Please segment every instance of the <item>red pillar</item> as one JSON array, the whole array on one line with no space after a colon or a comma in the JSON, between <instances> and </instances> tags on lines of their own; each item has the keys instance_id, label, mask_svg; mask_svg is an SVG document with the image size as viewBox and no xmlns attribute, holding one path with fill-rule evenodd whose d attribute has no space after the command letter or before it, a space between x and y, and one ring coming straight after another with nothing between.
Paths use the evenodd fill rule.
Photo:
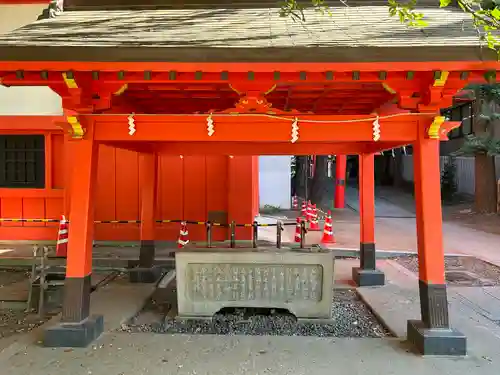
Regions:
<instances>
[{"instance_id":1,"label":"red pillar","mask_svg":"<svg viewBox=\"0 0 500 375\"><path fill-rule=\"evenodd\" d=\"M408 321L408 338L418 349L423 354L454 355L466 355L466 338L462 334L450 329L449 324L447 295L446 291L444 255L442 229L442 216L440 182L439 153L439 140L425 137L426 125L420 122L419 139L413 144L414 173L415 187L417 234L419 266L419 287L421 311L421 321Z\"/></svg>"},{"instance_id":2,"label":"red pillar","mask_svg":"<svg viewBox=\"0 0 500 375\"><path fill-rule=\"evenodd\" d=\"M335 177L335 188L334 207L340 209L345 208L345 195L346 173L347 155L336 155L335 166L336 164Z\"/></svg>"},{"instance_id":3,"label":"red pillar","mask_svg":"<svg viewBox=\"0 0 500 375\"><path fill-rule=\"evenodd\" d=\"M374 154L361 154L359 157L359 194L360 228L360 268L353 268L353 280L360 286L365 286L384 285L385 279L384 274L376 268L375 235L375 187L374 164Z\"/></svg>"},{"instance_id":4,"label":"red pillar","mask_svg":"<svg viewBox=\"0 0 500 375\"><path fill-rule=\"evenodd\" d=\"M100 335L103 329L103 323L102 316L89 316L92 266L92 256L94 225L94 194L97 169L98 150L97 143L93 141L93 124L91 120L85 123L86 133L84 139L70 140L70 152L73 169L71 185L70 204L71 209L66 275L63 306L61 324L50 328L45 331L44 342L46 346L71 346L79 347L88 345L91 341Z\"/></svg>"},{"instance_id":5,"label":"red pillar","mask_svg":"<svg viewBox=\"0 0 500 375\"><path fill-rule=\"evenodd\" d=\"M157 155L153 153L141 153L139 161L140 201L140 217L141 221L140 228L140 235L141 245L139 257L139 266L142 270L130 273L130 280L133 282L147 282L152 283L156 282L159 275L154 268L155 246L156 213L155 209L156 205L157 175L158 164L157 159Z\"/></svg>"}]
</instances>

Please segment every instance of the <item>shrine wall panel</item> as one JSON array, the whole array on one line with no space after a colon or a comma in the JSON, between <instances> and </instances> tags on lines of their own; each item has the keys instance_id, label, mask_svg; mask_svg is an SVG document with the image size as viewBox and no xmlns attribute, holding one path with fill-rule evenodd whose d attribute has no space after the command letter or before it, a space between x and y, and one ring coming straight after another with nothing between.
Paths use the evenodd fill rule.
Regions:
<instances>
[{"instance_id":1,"label":"shrine wall panel","mask_svg":"<svg viewBox=\"0 0 500 375\"><path fill-rule=\"evenodd\" d=\"M242 156L231 159L227 156L183 156L161 153L158 158L157 201L156 220L183 220L228 222L233 219L240 223L251 223L256 213L257 157ZM44 158L45 167L44 184L42 188L24 188L0 187L0 217L12 219L60 219L61 215L70 213L70 206L65 204L65 197L70 197L66 189L70 172L78 173L78 167L72 164L70 155L61 130L53 125L54 116L33 116L30 123L26 116L0 116L0 135L44 135ZM140 220L139 153L100 144L95 199L95 220L101 221L120 220ZM58 223L0 222L0 241L19 240L56 241ZM139 224L96 224L95 239L109 241L139 241ZM157 240L176 241L179 230L179 223L157 224ZM190 240L205 240L206 234L204 226L189 225ZM227 230L219 227L214 229L213 240L227 240ZM238 239L250 239L251 230L240 229L238 233Z\"/></svg>"},{"instance_id":2,"label":"shrine wall panel","mask_svg":"<svg viewBox=\"0 0 500 375\"><path fill-rule=\"evenodd\" d=\"M3 175L0 190L0 217L6 219L59 219L63 212L64 198L64 137L61 131L53 126L54 117L50 116L0 116L0 135L2 139L2 163L1 167ZM57 223L35 222L0 222L0 241L19 240L55 240L57 233ZM35 157L29 147L12 149L12 145L8 146L10 136L23 138L28 137L43 137L43 147L39 156ZM26 169L31 167L27 164L34 163L32 162L45 164L45 170L43 174L36 173L35 180L39 187L30 186L33 176L28 179L24 187L17 186L16 182L27 176ZM21 174L7 176L7 163L14 163L23 167L16 168L16 172Z\"/></svg>"}]
</instances>

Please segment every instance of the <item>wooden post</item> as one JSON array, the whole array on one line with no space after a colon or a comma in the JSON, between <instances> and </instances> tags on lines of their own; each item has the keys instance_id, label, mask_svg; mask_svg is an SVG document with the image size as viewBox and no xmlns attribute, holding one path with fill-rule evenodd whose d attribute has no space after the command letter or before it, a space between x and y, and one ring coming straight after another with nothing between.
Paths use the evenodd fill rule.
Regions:
<instances>
[{"instance_id":1,"label":"wooden post","mask_svg":"<svg viewBox=\"0 0 500 375\"><path fill-rule=\"evenodd\" d=\"M418 253L419 265L419 285L421 312L421 321L408 321L408 338L418 349L422 354L457 355L464 355L466 351L466 338L459 333L449 328L448 306L445 279L445 268L442 229L442 216L440 182L439 149L439 140L426 138L424 125L420 122L419 138L413 146L414 170Z\"/></svg>"},{"instance_id":2,"label":"wooden post","mask_svg":"<svg viewBox=\"0 0 500 375\"><path fill-rule=\"evenodd\" d=\"M360 268L353 268L353 279L358 286L367 286L384 285L385 279L384 273L376 269L375 236L375 196L374 163L374 154L361 154L359 157L359 200L360 222Z\"/></svg>"},{"instance_id":3,"label":"wooden post","mask_svg":"<svg viewBox=\"0 0 500 375\"><path fill-rule=\"evenodd\" d=\"M44 342L46 346L69 347L81 347L87 345L102 333L103 327L103 321L102 316L89 316L90 308L90 301L94 223L94 194L97 168L98 150L98 145L93 139L93 124L91 120L85 122L86 131L84 139L70 140L72 166L73 168L70 199L71 215L71 229L69 233L66 275L61 324L45 330Z\"/></svg>"},{"instance_id":4,"label":"wooden post","mask_svg":"<svg viewBox=\"0 0 500 375\"><path fill-rule=\"evenodd\" d=\"M497 182L497 214L500 214L500 179L498 179Z\"/></svg>"},{"instance_id":5,"label":"wooden post","mask_svg":"<svg viewBox=\"0 0 500 375\"><path fill-rule=\"evenodd\" d=\"M335 188L334 207L341 209L345 208L345 193L346 177L346 173L347 155L336 155L336 159L335 184Z\"/></svg>"}]
</instances>

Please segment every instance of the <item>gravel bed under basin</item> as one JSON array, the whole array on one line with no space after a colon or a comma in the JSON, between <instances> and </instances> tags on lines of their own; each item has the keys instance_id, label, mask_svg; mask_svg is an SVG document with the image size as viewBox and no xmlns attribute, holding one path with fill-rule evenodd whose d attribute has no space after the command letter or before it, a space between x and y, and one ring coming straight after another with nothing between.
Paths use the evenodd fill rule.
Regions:
<instances>
[{"instance_id":1,"label":"gravel bed under basin","mask_svg":"<svg viewBox=\"0 0 500 375\"><path fill-rule=\"evenodd\" d=\"M264 314L245 309L241 309L216 313L212 320L191 319L187 320L166 317L167 312L163 304L150 303L146 305L144 310L135 318L127 324L122 325L121 331L130 332L149 332L173 334L207 334L230 335L269 335L292 336L343 337L386 337L391 335L380 323L358 296L354 290L335 290L332 304L333 310L332 322L325 323L297 322L294 316L285 312L272 310Z\"/></svg>"}]
</instances>

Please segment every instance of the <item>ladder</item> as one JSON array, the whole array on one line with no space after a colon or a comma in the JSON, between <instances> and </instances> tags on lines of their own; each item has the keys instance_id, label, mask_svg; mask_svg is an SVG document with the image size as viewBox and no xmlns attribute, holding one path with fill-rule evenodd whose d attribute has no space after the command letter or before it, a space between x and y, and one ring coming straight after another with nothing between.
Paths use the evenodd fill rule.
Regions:
<instances>
[{"instance_id":1,"label":"ladder","mask_svg":"<svg viewBox=\"0 0 500 375\"><path fill-rule=\"evenodd\" d=\"M37 245L33 245L33 257L29 286L29 291L27 303L27 309L29 312L32 308L34 295L33 289L38 282L39 287L38 306L38 315L42 317L45 315L45 311L46 293L49 287L54 286L64 286L64 280L51 280L47 275L60 274L64 274L64 272L51 270L47 262L48 258L49 250L48 246L41 247Z\"/></svg>"}]
</instances>

